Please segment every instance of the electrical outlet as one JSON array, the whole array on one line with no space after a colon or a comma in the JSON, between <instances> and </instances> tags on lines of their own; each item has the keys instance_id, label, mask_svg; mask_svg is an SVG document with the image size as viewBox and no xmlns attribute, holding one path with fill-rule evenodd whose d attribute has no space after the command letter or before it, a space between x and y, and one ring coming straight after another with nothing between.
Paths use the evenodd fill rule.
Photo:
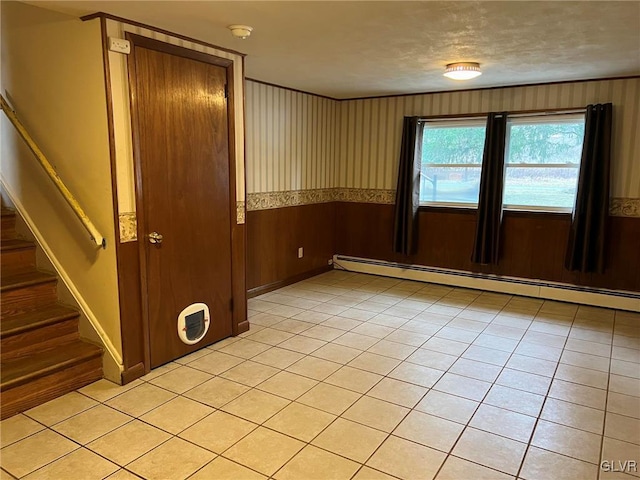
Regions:
<instances>
[{"instance_id":1,"label":"electrical outlet","mask_svg":"<svg viewBox=\"0 0 640 480\"><path fill-rule=\"evenodd\" d=\"M121 53L126 54L130 54L131 50L130 42L128 40L110 37L109 38L109 50L113 52Z\"/></svg>"},{"instance_id":2,"label":"electrical outlet","mask_svg":"<svg viewBox=\"0 0 640 480\"><path fill-rule=\"evenodd\" d=\"M299 247L298 250L298 258L303 258L303 247Z\"/></svg>"},{"instance_id":3,"label":"electrical outlet","mask_svg":"<svg viewBox=\"0 0 640 480\"><path fill-rule=\"evenodd\" d=\"M333 259L329 259L328 261L328 265L333 265Z\"/></svg>"}]
</instances>

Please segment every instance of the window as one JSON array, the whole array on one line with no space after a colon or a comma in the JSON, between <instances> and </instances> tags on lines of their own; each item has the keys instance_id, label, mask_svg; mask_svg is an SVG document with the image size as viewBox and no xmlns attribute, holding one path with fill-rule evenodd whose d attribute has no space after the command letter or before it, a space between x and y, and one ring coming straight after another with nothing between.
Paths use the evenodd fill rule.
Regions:
<instances>
[{"instance_id":1,"label":"window","mask_svg":"<svg viewBox=\"0 0 640 480\"><path fill-rule=\"evenodd\" d=\"M563 211L572 209L575 200L584 133L584 114L515 115L509 115L506 138L503 202L504 208L531 210ZM486 130L486 117L477 117L472 119L428 120L424 122L421 166L420 203L424 205L460 206L472 207L477 206Z\"/></svg>"},{"instance_id":2,"label":"window","mask_svg":"<svg viewBox=\"0 0 640 480\"><path fill-rule=\"evenodd\" d=\"M426 121L424 125L422 152L420 194L420 203L430 204L465 205L477 205L478 199L486 125L486 119L482 118L438 121Z\"/></svg>"},{"instance_id":3,"label":"window","mask_svg":"<svg viewBox=\"0 0 640 480\"><path fill-rule=\"evenodd\" d=\"M584 114L576 115L566 115L523 117L510 118L507 129L503 204L505 208L559 210L572 209L575 199L584 133Z\"/></svg>"}]
</instances>

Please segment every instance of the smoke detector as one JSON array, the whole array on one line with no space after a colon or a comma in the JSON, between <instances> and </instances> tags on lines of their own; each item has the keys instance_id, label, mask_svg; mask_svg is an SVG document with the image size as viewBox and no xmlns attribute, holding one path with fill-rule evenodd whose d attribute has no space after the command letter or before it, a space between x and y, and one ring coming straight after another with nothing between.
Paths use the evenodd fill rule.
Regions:
<instances>
[{"instance_id":1,"label":"smoke detector","mask_svg":"<svg viewBox=\"0 0 640 480\"><path fill-rule=\"evenodd\" d=\"M243 25L231 25L227 27L231 32L234 37L239 38L244 40L250 36L253 29L251 26Z\"/></svg>"}]
</instances>

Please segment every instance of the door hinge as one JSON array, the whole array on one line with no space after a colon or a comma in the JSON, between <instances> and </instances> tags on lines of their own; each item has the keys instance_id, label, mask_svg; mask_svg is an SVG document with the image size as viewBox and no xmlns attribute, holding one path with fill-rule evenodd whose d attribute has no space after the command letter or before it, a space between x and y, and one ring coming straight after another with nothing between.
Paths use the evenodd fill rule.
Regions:
<instances>
[{"instance_id":1,"label":"door hinge","mask_svg":"<svg viewBox=\"0 0 640 480\"><path fill-rule=\"evenodd\" d=\"M233 313L234 307L234 301L232 297L230 300L230 309Z\"/></svg>"},{"instance_id":2,"label":"door hinge","mask_svg":"<svg viewBox=\"0 0 640 480\"><path fill-rule=\"evenodd\" d=\"M227 98L228 98L228 93L229 95L228 88L228 84L225 84L224 87L224 97Z\"/></svg>"}]
</instances>

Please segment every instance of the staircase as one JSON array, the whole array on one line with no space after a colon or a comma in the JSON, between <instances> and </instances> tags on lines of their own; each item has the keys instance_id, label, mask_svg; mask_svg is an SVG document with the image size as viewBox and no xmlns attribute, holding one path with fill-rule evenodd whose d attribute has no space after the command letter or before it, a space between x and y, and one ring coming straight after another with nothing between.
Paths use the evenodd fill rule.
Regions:
<instances>
[{"instance_id":1,"label":"staircase","mask_svg":"<svg viewBox=\"0 0 640 480\"><path fill-rule=\"evenodd\" d=\"M35 269L35 243L17 238L15 227L15 212L2 206L0 256L1 264L0 281L0 361L1 365L0 396L0 412L3 419L79 388L102 377L102 348L79 339L78 326L79 312L58 303L56 289L57 277Z\"/></svg>"}]
</instances>

